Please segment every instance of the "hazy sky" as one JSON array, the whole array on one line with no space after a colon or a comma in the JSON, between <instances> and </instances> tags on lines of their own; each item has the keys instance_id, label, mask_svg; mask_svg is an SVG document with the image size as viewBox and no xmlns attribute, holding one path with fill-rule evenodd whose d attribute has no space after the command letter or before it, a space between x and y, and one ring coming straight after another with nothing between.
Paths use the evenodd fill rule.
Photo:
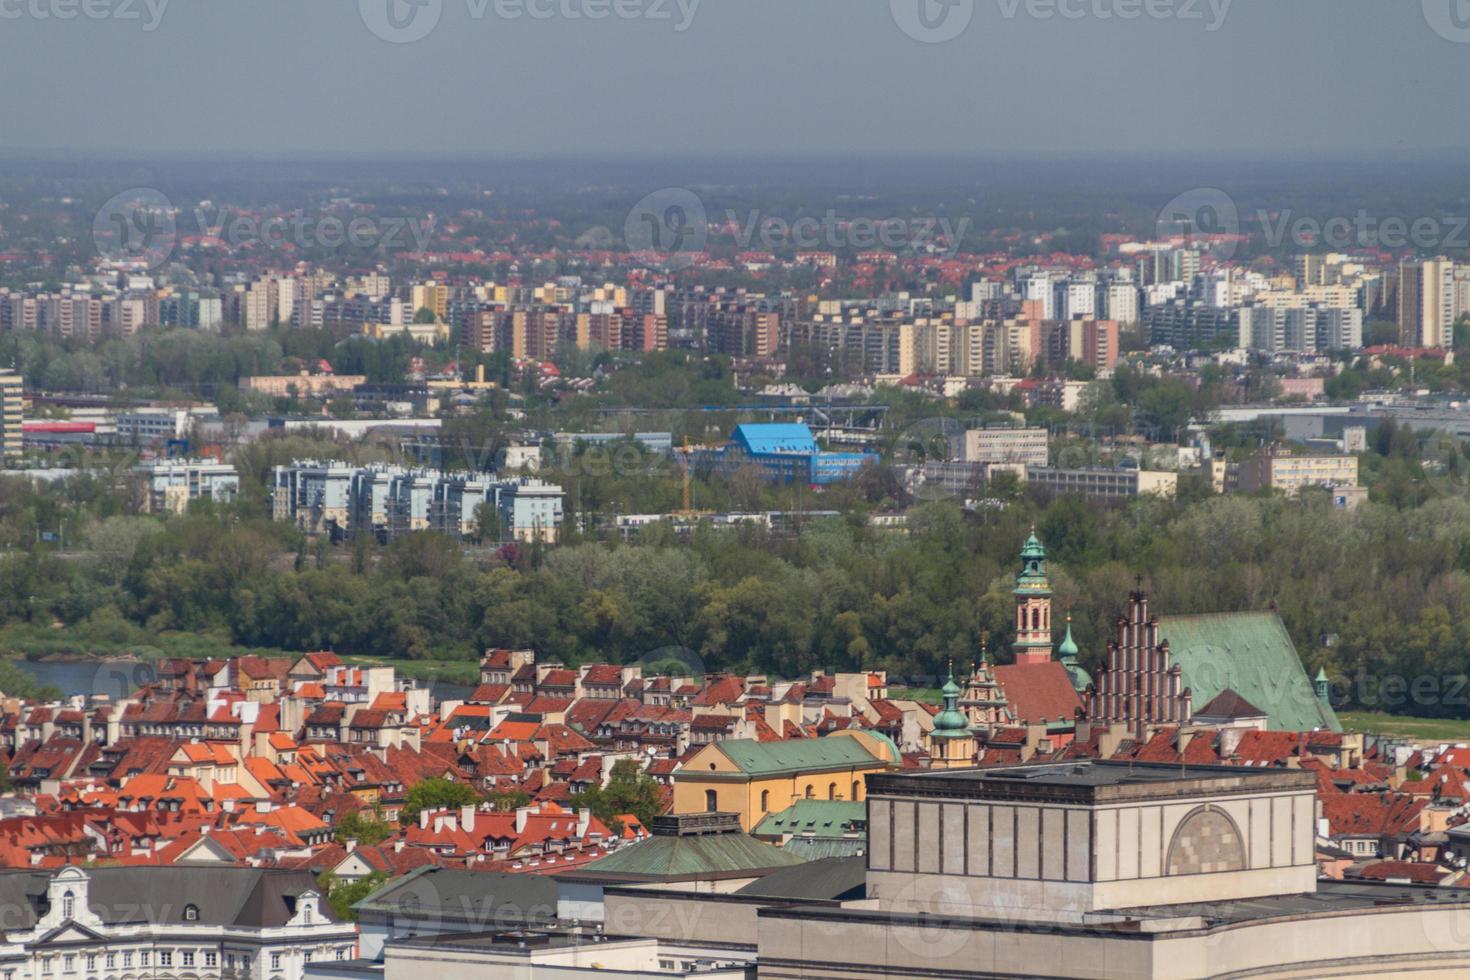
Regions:
<instances>
[{"instance_id":1,"label":"hazy sky","mask_svg":"<svg viewBox=\"0 0 1470 980\"><path fill-rule=\"evenodd\" d=\"M1278 154L1414 151L1470 144L1463 122L1470 106L1470 2L1449 0L891 0L621 0L0 0L0 152L47 150L154 154L637 155L892 153L1034 154L1225 153L1268 158ZM434 22L421 40L390 44L373 33L406 37ZM952 34L969 20L954 39L928 44L910 37Z\"/></svg>"}]
</instances>

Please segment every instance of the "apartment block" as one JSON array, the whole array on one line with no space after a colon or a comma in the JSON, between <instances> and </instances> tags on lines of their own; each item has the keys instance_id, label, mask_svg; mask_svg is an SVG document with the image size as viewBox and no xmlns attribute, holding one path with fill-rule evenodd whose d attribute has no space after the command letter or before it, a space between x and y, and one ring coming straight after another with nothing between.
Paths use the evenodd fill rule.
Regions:
<instances>
[{"instance_id":1,"label":"apartment block","mask_svg":"<svg viewBox=\"0 0 1470 980\"><path fill-rule=\"evenodd\" d=\"M1286 455L1271 451L1262 451L1245 460L1240 464L1239 490L1250 492L1267 488L1292 495L1307 487L1344 487L1358 485L1359 461L1355 455Z\"/></svg>"},{"instance_id":2,"label":"apartment block","mask_svg":"<svg viewBox=\"0 0 1470 980\"><path fill-rule=\"evenodd\" d=\"M1061 495L1079 495L1087 498L1105 500L1130 498L1150 493L1171 499L1177 493L1177 474L1172 472L1151 471L1129 468L1110 469L1104 468L1086 468L1070 469L1028 466L1026 472L1028 484Z\"/></svg>"},{"instance_id":3,"label":"apartment block","mask_svg":"<svg viewBox=\"0 0 1470 980\"><path fill-rule=\"evenodd\" d=\"M240 483L238 473L233 466L208 460L167 460L139 465L134 471L142 481L140 504L143 510L149 513L184 513L194 500L214 500L229 503L238 497Z\"/></svg>"},{"instance_id":4,"label":"apartment block","mask_svg":"<svg viewBox=\"0 0 1470 980\"><path fill-rule=\"evenodd\" d=\"M1048 461L1048 431L1043 428L985 428L968 430L965 434L965 461L973 463L1018 463L1044 467Z\"/></svg>"},{"instance_id":5,"label":"apartment block","mask_svg":"<svg viewBox=\"0 0 1470 980\"><path fill-rule=\"evenodd\" d=\"M20 458L23 446L23 377L12 370L0 370L0 465L7 460Z\"/></svg>"}]
</instances>

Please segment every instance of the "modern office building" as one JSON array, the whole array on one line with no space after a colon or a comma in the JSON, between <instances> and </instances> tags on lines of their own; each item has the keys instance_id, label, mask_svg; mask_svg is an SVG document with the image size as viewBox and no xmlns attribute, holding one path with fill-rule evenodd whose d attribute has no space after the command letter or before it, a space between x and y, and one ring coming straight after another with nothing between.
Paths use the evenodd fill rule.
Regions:
<instances>
[{"instance_id":1,"label":"modern office building","mask_svg":"<svg viewBox=\"0 0 1470 980\"><path fill-rule=\"evenodd\" d=\"M964 460L973 463L1018 463L1034 466L1045 466L1048 461L1049 432L1044 428L1035 427L1027 428L997 427L967 430L964 434Z\"/></svg>"},{"instance_id":2,"label":"modern office building","mask_svg":"<svg viewBox=\"0 0 1470 980\"><path fill-rule=\"evenodd\" d=\"M1071 469L1027 466L1026 471L1027 484L1059 495L1074 494L1093 499L1123 499L1150 493L1172 498L1177 490L1177 474L1172 472L1149 471L1132 468L1085 468Z\"/></svg>"},{"instance_id":3,"label":"modern office building","mask_svg":"<svg viewBox=\"0 0 1470 980\"><path fill-rule=\"evenodd\" d=\"M864 453L823 452L805 424L774 423L770 424L745 424L737 426L728 444L715 450L696 450L693 459L695 468L715 471L728 476L747 466L754 466L765 479L775 482L824 485L855 476L865 465L876 461L876 456Z\"/></svg>"}]
</instances>

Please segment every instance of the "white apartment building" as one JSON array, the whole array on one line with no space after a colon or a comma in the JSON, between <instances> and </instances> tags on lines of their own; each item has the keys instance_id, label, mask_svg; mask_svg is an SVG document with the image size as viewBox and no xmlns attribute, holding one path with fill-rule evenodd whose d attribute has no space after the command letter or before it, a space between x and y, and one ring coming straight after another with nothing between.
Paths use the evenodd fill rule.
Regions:
<instances>
[{"instance_id":1,"label":"white apartment building","mask_svg":"<svg viewBox=\"0 0 1470 980\"><path fill-rule=\"evenodd\" d=\"M306 963L314 961L348 961L357 954L356 924L336 921L308 872L228 867L147 866L82 868L70 865L59 871L18 871L0 875L0 905L7 917L0 943L0 977L4 980L98 980L117 977L196 978L200 980L301 980Z\"/></svg>"},{"instance_id":2,"label":"white apartment building","mask_svg":"<svg viewBox=\"0 0 1470 980\"><path fill-rule=\"evenodd\" d=\"M231 502L239 495L239 474L233 466L208 460L165 460L139 465L133 470L142 478L141 505L147 513L184 513L192 501L202 499Z\"/></svg>"}]
</instances>

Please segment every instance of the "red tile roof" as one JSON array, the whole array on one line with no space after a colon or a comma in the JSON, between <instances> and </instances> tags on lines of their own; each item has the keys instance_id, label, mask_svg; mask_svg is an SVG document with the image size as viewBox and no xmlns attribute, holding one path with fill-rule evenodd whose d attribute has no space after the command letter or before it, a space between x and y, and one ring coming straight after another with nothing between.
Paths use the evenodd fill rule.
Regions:
<instances>
[{"instance_id":1,"label":"red tile roof","mask_svg":"<svg viewBox=\"0 0 1470 980\"><path fill-rule=\"evenodd\" d=\"M1049 661L1041 664L1018 664L995 666L994 676L1017 720L1030 724L1046 722L1074 722L1083 705L1068 674L1061 662Z\"/></svg>"}]
</instances>

